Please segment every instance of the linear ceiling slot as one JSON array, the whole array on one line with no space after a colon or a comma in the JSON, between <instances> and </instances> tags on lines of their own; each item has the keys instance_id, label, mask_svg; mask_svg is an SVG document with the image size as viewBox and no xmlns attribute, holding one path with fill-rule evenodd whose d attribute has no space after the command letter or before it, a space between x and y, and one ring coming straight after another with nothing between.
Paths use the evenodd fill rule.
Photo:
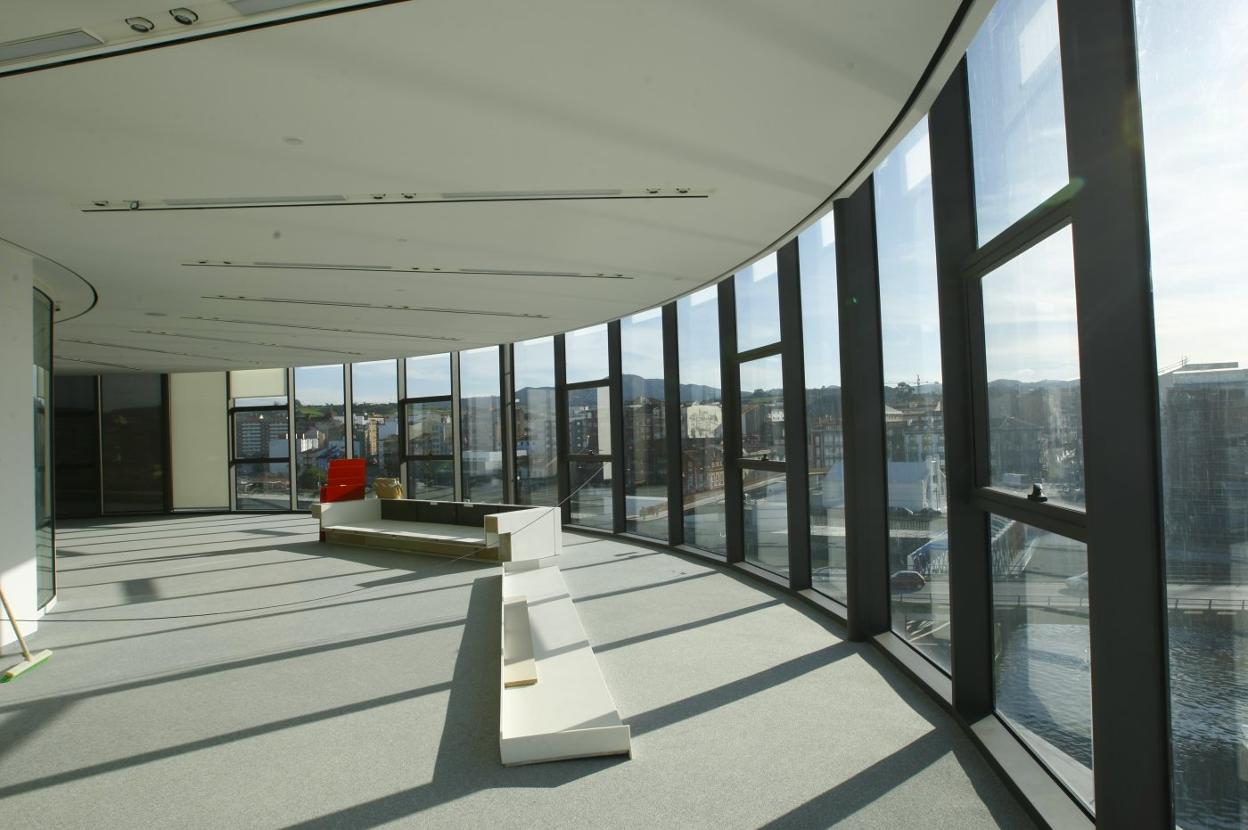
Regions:
<instances>
[{"instance_id":1,"label":"linear ceiling slot","mask_svg":"<svg viewBox=\"0 0 1248 830\"><path fill-rule=\"evenodd\" d=\"M226 0L241 16L250 16L307 4L313 0Z\"/></svg>"},{"instance_id":2,"label":"linear ceiling slot","mask_svg":"<svg viewBox=\"0 0 1248 830\"><path fill-rule=\"evenodd\" d=\"M610 279L633 280L633 276L617 273L597 273L488 268L447 268L424 266L415 266L408 268L385 265L353 265L308 263L258 262L197 260L192 262L182 262L183 267L252 268L269 269L354 271L398 273L414 273L451 276L456 275L506 276L594 279Z\"/></svg>"},{"instance_id":3,"label":"linear ceiling slot","mask_svg":"<svg viewBox=\"0 0 1248 830\"><path fill-rule=\"evenodd\" d=\"M186 320L242 325L260 327L276 327L356 335L455 342L459 342L460 338L454 337L360 330L316 326L305 324L286 323L270 321L244 320L205 316L191 315L184 315L180 318Z\"/></svg>"},{"instance_id":4,"label":"linear ceiling slot","mask_svg":"<svg viewBox=\"0 0 1248 830\"><path fill-rule=\"evenodd\" d=\"M533 319L549 319L547 315L487 310L397 305L379 305L357 302L318 300L290 298L253 297L218 295L203 295L200 299L211 300L304 305L351 308L370 310L383 310L428 313L453 314Z\"/></svg>"},{"instance_id":5,"label":"linear ceiling slot","mask_svg":"<svg viewBox=\"0 0 1248 830\"><path fill-rule=\"evenodd\" d=\"M268 342L239 340L234 338L228 338L151 330L130 330L134 334L138 334L171 337L216 342L276 348L291 350L358 356L363 353L353 351L331 349L292 345Z\"/></svg>"},{"instance_id":6,"label":"linear ceiling slot","mask_svg":"<svg viewBox=\"0 0 1248 830\"><path fill-rule=\"evenodd\" d=\"M0 63L37 57L99 46L104 42L82 30L68 31L0 44Z\"/></svg>"},{"instance_id":7,"label":"linear ceiling slot","mask_svg":"<svg viewBox=\"0 0 1248 830\"><path fill-rule=\"evenodd\" d=\"M131 197L116 199L95 199L79 206L83 212L242 209L286 207L350 206L412 204L458 204L476 202L501 202L625 200L707 199L714 189L682 187L663 188L603 189L525 191L489 191L430 193L420 193L409 191L342 195L201 197L141 199Z\"/></svg>"},{"instance_id":8,"label":"linear ceiling slot","mask_svg":"<svg viewBox=\"0 0 1248 830\"><path fill-rule=\"evenodd\" d=\"M100 366L123 369L137 372L142 370L138 368L121 364L106 362L75 358L60 354L56 354L56 361L68 361L87 365Z\"/></svg>"},{"instance_id":9,"label":"linear ceiling slot","mask_svg":"<svg viewBox=\"0 0 1248 830\"><path fill-rule=\"evenodd\" d=\"M222 360L221 355L206 355L165 350L111 343L73 339L64 339L59 342L96 346L100 347L153 353L211 360ZM238 362L261 366L260 362L236 359L231 359L232 362Z\"/></svg>"}]
</instances>

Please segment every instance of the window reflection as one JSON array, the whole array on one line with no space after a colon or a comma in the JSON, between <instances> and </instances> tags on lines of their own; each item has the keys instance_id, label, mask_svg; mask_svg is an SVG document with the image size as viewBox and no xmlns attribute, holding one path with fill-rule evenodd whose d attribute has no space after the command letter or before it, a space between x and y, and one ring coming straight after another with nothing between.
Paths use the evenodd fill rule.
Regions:
<instances>
[{"instance_id":1,"label":"window reflection","mask_svg":"<svg viewBox=\"0 0 1248 830\"><path fill-rule=\"evenodd\" d=\"M662 313L659 308L621 319L625 494L627 531L662 540L668 539L667 516L667 443L665 413L664 360Z\"/></svg>"},{"instance_id":2,"label":"window reflection","mask_svg":"<svg viewBox=\"0 0 1248 830\"><path fill-rule=\"evenodd\" d=\"M744 560L783 576L788 574L788 519L786 474L781 471L747 469L742 470L744 537Z\"/></svg>"},{"instance_id":3,"label":"window reflection","mask_svg":"<svg viewBox=\"0 0 1248 830\"><path fill-rule=\"evenodd\" d=\"M343 387L344 369L342 364L295 368L295 397L296 484L299 509L306 509L319 499L320 488L327 480L329 461L346 457L345 395Z\"/></svg>"},{"instance_id":4,"label":"window reflection","mask_svg":"<svg viewBox=\"0 0 1248 830\"><path fill-rule=\"evenodd\" d=\"M751 266L736 274L734 278L738 351L745 351L777 342L781 339L779 313L777 256L773 253L763 258Z\"/></svg>"},{"instance_id":5,"label":"window reflection","mask_svg":"<svg viewBox=\"0 0 1248 830\"><path fill-rule=\"evenodd\" d=\"M462 453L464 500L501 503L504 499L502 455L501 386L498 346L460 352L460 429Z\"/></svg>"},{"instance_id":6,"label":"window reflection","mask_svg":"<svg viewBox=\"0 0 1248 830\"><path fill-rule=\"evenodd\" d=\"M609 373L608 332L606 324L571 331L565 335L566 357L566 381L570 383L606 379Z\"/></svg>"},{"instance_id":7,"label":"window reflection","mask_svg":"<svg viewBox=\"0 0 1248 830\"><path fill-rule=\"evenodd\" d=\"M352 364L352 427L353 457L365 459L366 465L367 497L375 497L371 488L376 477L398 477L400 468L400 445L398 415L397 359Z\"/></svg>"},{"instance_id":8,"label":"window reflection","mask_svg":"<svg viewBox=\"0 0 1248 830\"><path fill-rule=\"evenodd\" d=\"M518 503L554 506L558 501L557 444L554 350L554 338L547 337L515 344L513 362L515 394L516 444L516 482Z\"/></svg>"},{"instance_id":9,"label":"window reflection","mask_svg":"<svg viewBox=\"0 0 1248 830\"><path fill-rule=\"evenodd\" d=\"M785 460L782 358L779 354L743 363L739 366L740 376L742 459L781 462Z\"/></svg>"},{"instance_id":10,"label":"window reflection","mask_svg":"<svg viewBox=\"0 0 1248 830\"><path fill-rule=\"evenodd\" d=\"M723 424L719 330L718 288L713 286L680 299L677 304L678 342L681 412L682 492L685 543L722 555L726 554Z\"/></svg>"}]
</instances>

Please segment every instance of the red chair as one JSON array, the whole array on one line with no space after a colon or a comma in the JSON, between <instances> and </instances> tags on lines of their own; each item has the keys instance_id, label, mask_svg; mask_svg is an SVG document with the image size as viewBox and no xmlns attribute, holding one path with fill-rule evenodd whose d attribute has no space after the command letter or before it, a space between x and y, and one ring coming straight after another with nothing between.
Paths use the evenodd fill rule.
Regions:
<instances>
[{"instance_id":1,"label":"red chair","mask_svg":"<svg viewBox=\"0 0 1248 830\"><path fill-rule=\"evenodd\" d=\"M366 476L364 459L334 459L329 462L327 481L320 489L320 502L325 503L365 499Z\"/></svg>"}]
</instances>

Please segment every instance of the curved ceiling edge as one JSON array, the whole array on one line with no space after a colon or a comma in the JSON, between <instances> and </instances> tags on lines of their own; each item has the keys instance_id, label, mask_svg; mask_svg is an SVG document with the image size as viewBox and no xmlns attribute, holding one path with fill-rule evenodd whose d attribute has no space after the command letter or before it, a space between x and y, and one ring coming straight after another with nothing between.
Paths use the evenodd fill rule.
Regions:
<instances>
[{"instance_id":1,"label":"curved ceiling edge","mask_svg":"<svg viewBox=\"0 0 1248 830\"><path fill-rule=\"evenodd\" d=\"M93 309L98 302L98 292L92 284L78 273L56 261L10 240L0 237L0 243L29 255L33 258L33 283L54 302L54 323L59 324L81 317Z\"/></svg>"}]
</instances>

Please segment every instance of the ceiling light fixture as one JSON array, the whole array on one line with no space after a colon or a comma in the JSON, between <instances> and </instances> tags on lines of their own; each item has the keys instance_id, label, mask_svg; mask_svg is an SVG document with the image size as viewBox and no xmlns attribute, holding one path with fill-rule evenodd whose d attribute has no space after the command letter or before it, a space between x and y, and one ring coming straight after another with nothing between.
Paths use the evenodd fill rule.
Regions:
<instances>
[{"instance_id":1,"label":"ceiling light fixture","mask_svg":"<svg viewBox=\"0 0 1248 830\"><path fill-rule=\"evenodd\" d=\"M149 348L120 344L66 338L59 341L65 343L73 343L100 347L153 353L210 360L218 360L222 359L220 355L205 355ZM240 362L255 365L261 365L261 362L235 359L229 359L233 362Z\"/></svg>"},{"instance_id":2,"label":"ceiling light fixture","mask_svg":"<svg viewBox=\"0 0 1248 830\"><path fill-rule=\"evenodd\" d=\"M190 9L183 7L178 7L169 10L169 13L175 21L183 25L191 25L199 20L198 14Z\"/></svg>"},{"instance_id":3,"label":"ceiling light fixture","mask_svg":"<svg viewBox=\"0 0 1248 830\"><path fill-rule=\"evenodd\" d=\"M125 18L125 23L134 31L143 34L149 33L155 29L155 24L149 19L145 17L138 16Z\"/></svg>"},{"instance_id":4,"label":"ceiling light fixture","mask_svg":"<svg viewBox=\"0 0 1248 830\"><path fill-rule=\"evenodd\" d=\"M226 0L240 15L250 16L278 10L309 3L312 0Z\"/></svg>"},{"instance_id":5,"label":"ceiling light fixture","mask_svg":"<svg viewBox=\"0 0 1248 830\"><path fill-rule=\"evenodd\" d=\"M82 30L73 30L0 44L0 63L55 54L70 51L89 48L101 45L102 41Z\"/></svg>"},{"instance_id":6,"label":"ceiling light fixture","mask_svg":"<svg viewBox=\"0 0 1248 830\"><path fill-rule=\"evenodd\" d=\"M135 367L120 364L83 359L71 357L61 354L56 354L56 361L68 361L87 365L102 366L114 368L119 368L137 372L142 370Z\"/></svg>"},{"instance_id":7,"label":"ceiling light fixture","mask_svg":"<svg viewBox=\"0 0 1248 830\"><path fill-rule=\"evenodd\" d=\"M258 327L274 327L316 331L344 334L413 339L459 342L460 338L454 337L360 330L317 326L306 324L286 323L271 321L242 320L208 316L183 315L182 319L187 320L242 325Z\"/></svg>"},{"instance_id":8,"label":"ceiling light fixture","mask_svg":"<svg viewBox=\"0 0 1248 830\"><path fill-rule=\"evenodd\" d=\"M240 340L232 338L227 338L153 330L131 330L131 333L136 334L172 337L213 342L218 342L295 350L355 356L360 356L361 352L346 350L331 349L291 345L269 342Z\"/></svg>"}]
</instances>

